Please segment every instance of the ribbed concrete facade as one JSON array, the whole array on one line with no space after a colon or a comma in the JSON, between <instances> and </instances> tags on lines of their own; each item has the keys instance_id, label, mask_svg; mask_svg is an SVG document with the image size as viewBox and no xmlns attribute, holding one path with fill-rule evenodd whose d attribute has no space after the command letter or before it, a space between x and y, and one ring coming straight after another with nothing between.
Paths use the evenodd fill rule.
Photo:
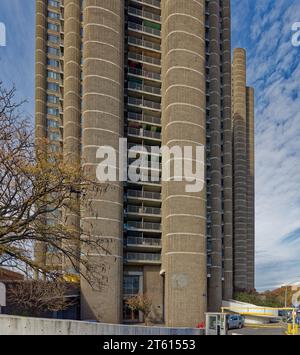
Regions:
<instances>
[{"instance_id":1,"label":"ribbed concrete facade","mask_svg":"<svg viewBox=\"0 0 300 355\"><path fill-rule=\"evenodd\" d=\"M47 63L47 3L43 0L36 0L36 41L35 64L35 140L37 145L44 144L44 141L47 137L47 116L46 112L47 106L46 107L47 99L47 75L46 71ZM40 265L45 266L46 262L46 246L41 243L36 243L35 248L35 259ZM40 275L36 275L37 278Z\"/></svg>"},{"instance_id":2,"label":"ribbed concrete facade","mask_svg":"<svg viewBox=\"0 0 300 355\"><path fill-rule=\"evenodd\" d=\"M81 17L82 9L80 0L65 0L64 5L64 30L65 34L64 43L64 117L63 142L63 152L66 163L79 165L81 162L81 72L81 27ZM63 210L65 224L77 237L63 247L69 248L72 253L77 256L71 265L70 260L64 260L63 268L67 274L78 274L80 266L78 262L80 250L79 240L80 236L80 202L77 196L74 196L74 205L71 210Z\"/></svg>"},{"instance_id":3,"label":"ribbed concrete facade","mask_svg":"<svg viewBox=\"0 0 300 355\"><path fill-rule=\"evenodd\" d=\"M46 129L47 125L46 120L46 81L47 49L46 42L47 32L46 28L47 18L47 7L45 1L41 0L36 0L36 44L35 67L35 120L36 140L42 139L46 139Z\"/></svg>"},{"instance_id":4,"label":"ribbed concrete facade","mask_svg":"<svg viewBox=\"0 0 300 355\"><path fill-rule=\"evenodd\" d=\"M84 48L83 53L83 122L82 129L83 163L87 176L96 177L96 169L99 162L97 158L97 149L102 146L110 146L119 152L119 138L123 137L124 125L123 102L124 95L123 86L123 51L124 11L123 2L118 0L85 0L83 11ZM123 252L123 183L115 183L105 194L97 192L85 197L90 200L91 204L87 204L82 214L82 221L83 231L96 238L101 238L108 241L108 255L103 252L88 250L89 262L96 267L103 262L107 265L106 270L107 284L100 292L91 288L82 278L82 295L81 310L83 319L103 319L110 323L121 323L121 315Z\"/></svg>"},{"instance_id":5,"label":"ribbed concrete facade","mask_svg":"<svg viewBox=\"0 0 300 355\"><path fill-rule=\"evenodd\" d=\"M221 32L220 21L220 10L219 0L208 2L208 47L207 53L209 53L208 62L209 73L208 76L208 92L207 107L209 111L208 119L209 129L207 142L209 147L208 158L208 162L210 166L210 180L208 184L209 192L208 200L210 207L210 233L209 238L211 245L211 256L210 277L208 280L209 310L212 311L221 307L222 303L222 212L222 187L221 156L222 152L221 141L221 77L220 72L221 68L220 51Z\"/></svg>"},{"instance_id":6,"label":"ribbed concrete facade","mask_svg":"<svg viewBox=\"0 0 300 355\"><path fill-rule=\"evenodd\" d=\"M222 85L223 105L222 109L223 131L223 194L222 199L224 203L224 210L223 208L224 218L223 222L224 226L223 234L224 242L223 241L224 248L224 271L223 294L223 299L227 300L232 299L233 295L233 199L232 185L233 181L232 177L233 173L232 166L232 105L231 66L231 7L230 0L223 0L222 5L222 47L223 51L222 56Z\"/></svg>"},{"instance_id":7,"label":"ribbed concrete facade","mask_svg":"<svg viewBox=\"0 0 300 355\"><path fill-rule=\"evenodd\" d=\"M205 115L206 111L205 92L205 1L194 1L174 0L172 1L163 1L162 7L163 29L163 90L165 94L163 98L163 145L171 148L175 146L181 147L190 146L194 149L200 145L205 146L206 142ZM173 181L176 175L172 168L169 182L163 182L163 253L165 273L165 298L166 322L167 326L185 326L202 321L207 308L206 286L207 282L206 261L206 192L205 188L198 193L186 193L186 181L180 182ZM194 160L194 164L200 164L204 166L204 162Z\"/></svg>"},{"instance_id":8,"label":"ribbed concrete facade","mask_svg":"<svg viewBox=\"0 0 300 355\"><path fill-rule=\"evenodd\" d=\"M109 145L119 152L119 138L127 138L128 163L141 158L145 165L135 174L156 176L157 180L114 182L105 193L95 192L86 197L74 211L64 211L66 224L77 234L81 226L85 234L103 242L109 253L85 249L75 243L71 247L85 255L93 269L98 270L105 284L101 291L81 278L82 319L95 319L109 323L143 321L141 313L131 311L126 305L127 298L138 293L146 293L153 303L151 318L155 322L164 322L169 326L193 326L204 320L205 311L218 311L223 300L232 298L234 288L253 288L254 280L254 100L252 88L246 91L246 59L244 50L236 50L232 78L230 0L59 0L37 0L36 73L36 138L48 138L51 151L63 151L65 161L81 162L87 175L96 179L96 168L100 161L96 154L99 147ZM205 147L205 161L193 161L194 167L203 165L205 174L203 191L195 193L187 192L186 183L173 181L176 175L173 170L176 161L171 157L171 181L161 180L167 162L158 151L148 158L146 152L163 145L169 148L177 146ZM36 250L40 262L45 262L46 246L37 245ZM67 274L78 272L65 263L63 267Z\"/></svg>"},{"instance_id":9,"label":"ribbed concrete facade","mask_svg":"<svg viewBox=\"0 0 300 355\"><path fill-rule=\"evenodd\" d=\"M247 87L246 91L247 105L247 127L246 125L247 133L247 205L248 212L247 231L247 289L251 290L255 288L255 141L254 112L254 89Z\"/></svg>"},{"instance_id":10,"label":"ribbed concrete facade","mask_svg":"<svg viewBox=\"0 0 300 355\"><path fill-rule=\"evenodd\" d=\"M246 53L244 49L237 49L234 51L233 66L233 115L234 159L234 235L234 282L235 288L243 290L247 288L247 177L246 134Z\"/></svg>"},{"instance_id":11,"label":"ribbed concrete facade","mask_svg":"<svg viewBox=\"0 0 300 355\"><path fill-rule=\"evenodd\" d=\"M63 135L64 141L64 155L66 160L76 163L79 163L81 159L81 71L81 56L82 58L81 45L82 42L81 33L82 26L81 21L81 17L82 9L80 0L64 0L64 34L65 32L64 42L64 125Z\"/></svg>"},{"instance_id":12,"label":"ribbed concrete facade","mask_svg":"<svg viewBox=\"0 0 300 355\"><path fill-rule=\"evenodd\" d=\"M234 153L233 162L234 180L233 184L234 198L234 288L237 291L250 289L254 289L254 98L253 89L247 89L246 82L246 51L243 49L235 49L232 68L233 72L233 145Z\"/></svg>"}]
</instances>

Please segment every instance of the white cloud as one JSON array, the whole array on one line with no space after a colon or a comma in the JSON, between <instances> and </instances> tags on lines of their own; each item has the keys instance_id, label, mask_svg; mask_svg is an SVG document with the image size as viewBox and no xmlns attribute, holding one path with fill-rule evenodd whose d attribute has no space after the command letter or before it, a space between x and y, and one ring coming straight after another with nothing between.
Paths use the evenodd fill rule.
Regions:
<instances>
[{"instance_id":1,"label":"white cloud","mask_svg":"<svg viewBox=\"0 0 300 355\"><path fill-rule=\"evenodd\" d=\"M299 59L300 48L294 48L291 42L292 34L291 27L294 22L300 21L300 1L270 0L257 0L255 6L255 12L250 12L242 17L248 17L249 34L241 45L247 46L249 51L248 64L248 79L256 87L256 204L257 288L273 288L300 275L300 240L296 243L283 243L284 237L300 228L300 107L299 103L300 95L300 63ZM235 24L240 20L238 12L234 11L236 17Z\"/></svg>"}]
</instances>

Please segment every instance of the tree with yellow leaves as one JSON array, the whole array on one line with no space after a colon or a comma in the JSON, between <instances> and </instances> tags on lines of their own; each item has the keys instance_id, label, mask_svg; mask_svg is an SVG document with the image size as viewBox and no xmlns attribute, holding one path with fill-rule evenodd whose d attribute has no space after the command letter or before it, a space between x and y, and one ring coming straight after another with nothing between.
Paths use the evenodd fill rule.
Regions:
<instances>
[{"instance_id":1,"label":"tree with yellow leaves","mask_svg":"<svg viewBox=\"0 0 300 355\"><path fill-rule=\"evenodd\" d=\"M80 275L93 282L95 287L102 287L106 282L106 263L90 266L87 256L90 250L94 252L98 250L99 254L108 253L109 240L97 239L85 234L82 230L76 230L66 223L64 209L79 214L78 208L93 208L84 205L88 199L83 198L87 194L105 192L109 187L90 179L85 176L80 164L66 163L61 154L50 151L50 146L46 140L35 143L29 120L19 114L20 105L14 102L15 90L4 90L0 82L0 266L18 268L30 276L34 275L43 275L44 280L55 279L61 279L66 277L65 270L61 267L64 262L71 265L75 275ZM84 254L79 251L81 246Z\"/></svg>"}]
</instances>

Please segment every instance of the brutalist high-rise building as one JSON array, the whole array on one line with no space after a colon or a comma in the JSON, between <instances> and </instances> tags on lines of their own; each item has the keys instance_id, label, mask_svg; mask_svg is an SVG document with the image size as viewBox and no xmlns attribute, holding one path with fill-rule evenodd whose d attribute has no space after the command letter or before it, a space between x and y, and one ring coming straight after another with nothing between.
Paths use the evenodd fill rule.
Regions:
<instances>
[{"instance_id":1,"label":"brutalist high-rise building","mask_svg":"<svg viewBox=\"0 0 300 355\"><path fill-rule=\"evenodd\" d=\"M141 158L153 147L205 147L205 185L201 192L187 192L186 183L176 181L176 172L167 180L162 181L162 158L159 152L150 156L156 167L145 165L144 172L157 176L159 180L117 182L104 194L89 196L94 208L84 210L81 215L67 215L67 222L76 228L79 224L96 238L111 239L109 255L89 254L92 263L108 263L107 285L100 292L94 289L83 279L81 283L81 307L82 319L96 319L110 323L132 322L142 320L140 314L133 314L126 305L125 299L133 295L146 293L153 303L152 319L170 326L194 326L204 320L205 311L219 311L223 299L232 299L234 290L254 289L254 91L246 86L246 56L244 50L236 50L233 65L231 59L231 29L230 0L36 0L36 136L48 139L53 150L62 150L67 158L83 162L86 172L95 176L99 160L96 153L100 146L110 146L119 152L119 138L127 138L129 164L133 161L132 150Z\"/></svg>"}]
</instances>

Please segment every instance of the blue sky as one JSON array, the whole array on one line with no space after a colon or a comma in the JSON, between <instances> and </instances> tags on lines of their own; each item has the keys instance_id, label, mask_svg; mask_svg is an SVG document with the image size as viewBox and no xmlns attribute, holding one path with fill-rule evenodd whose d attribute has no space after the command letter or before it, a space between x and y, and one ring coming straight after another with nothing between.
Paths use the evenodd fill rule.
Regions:
<instances>
[{"instance_id":1,"label":"blue sky","mask_svg":"<svg viewBox=\"0 0 300 355\"><path fill-rule=\"evenodd\" d=\"M248 52L248 84L253 85L256 91L256 228L257 288L262 290L275 287L286 282L300 281L300 106L299 102L300 84L300 47L296 48L291 45L292 29L293 22L300 22L300 0L232 0L233 30L233 46L246 48ZM7 33L7 47L0 47L0 79L8 86L14 83L18 90L18 97L29 100L24 108L27 113L33 115L34 101L34 18L35 0L0 0L0 22L6 23Z\"/></svg>"},{"instance_id":2,"label":"blue sky","mask_svg":"<svg viewBox=\"0 0 300 355\"><path fill-rule=\"evenodd\" d=\"M6 27L7 43L7 47L0 47L0 81L4 82L6 87L10 87L15 85L18 91L18 98L21 100L25 99L29 101L24 105L23 110L27 113L33 116L34 110L34 57L35 39L34 35L35 31L35 0L0 0L0 22L4 23Z\"/></svg>"}]
</instances>

